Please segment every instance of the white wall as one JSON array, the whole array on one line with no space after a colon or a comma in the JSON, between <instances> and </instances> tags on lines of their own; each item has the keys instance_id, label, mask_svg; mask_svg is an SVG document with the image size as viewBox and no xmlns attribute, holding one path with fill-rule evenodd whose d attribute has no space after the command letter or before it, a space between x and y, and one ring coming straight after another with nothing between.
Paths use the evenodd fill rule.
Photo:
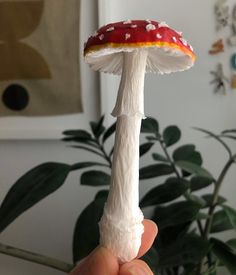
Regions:
<instances>
[{"instance_id":1,"label":"white wall","mask_svg":"<svg viewBox=\"0 0 236 275\"><path fill-rule=\"evenodd\" d=\"M197 144L205 160L204 164L216 177L226 159L224 152L221 147L211 140L205 139L204 135L193 130L191 126L197 126L215 131L219 131L228 128L235 128L236 106L236 95L234 91L228 91L226 96L212 94L213 87L209 85L211 78L209 71L215 68L218 58L227 66L229 59L226 53L219 57L210 57L207 52L210 46L218 37L214 30L213 1L180 0L176 1L170 0L102 0L104 11L101 20L105 22L133 18L138 18L163 20L178 30L182 30L186 38L192 43L198 57L195 67L189 71L166 76L147 75L145 85L145 107L147 116L154 116L159 120L162 127L171 124L178 124L183 132L183 142L192 142ZM17 219L0 237L1 242L58 258L67 261L71 260L71 246L73 227L79 213L92 198L97 189L79 186L79 172L70 175L65 185L59 190ZM55 161L71 163L90 159L90 155L68 148L65 144L59 141L26 141L21 140L17 141L0 141L0 202L12 184L25 172L36 165L48 161ZM43 267L0 255L0 274L9 275L29 275L36 274L58 275L63 273ZM85 40L88 34L94 31L96 23L96 0L83 0L83 31L81 43ZM103 111L110 113L113 105L119 78L110 76L102 76L103 89ZM227 197L231 206L236 207L236 186L234 180L236 176L236 168L230 170L223 188L223 195ZM88 90L96 96L98 88L98 81L95 74L91 74L87 66L83 65L84 95ZM157 179L141 183L141 195L161 179ZM91 118L90 114L86 113L79 120L82 128ZM87 97L85 107L89 107L89 98ZM93 115L94 119L98 114L97 110ZM232 142L232 146L236 150L236 146ZM225 234L224 239L231 234ZM87 78L88 73L91 78Z\"/></svg>"}]
</instances>

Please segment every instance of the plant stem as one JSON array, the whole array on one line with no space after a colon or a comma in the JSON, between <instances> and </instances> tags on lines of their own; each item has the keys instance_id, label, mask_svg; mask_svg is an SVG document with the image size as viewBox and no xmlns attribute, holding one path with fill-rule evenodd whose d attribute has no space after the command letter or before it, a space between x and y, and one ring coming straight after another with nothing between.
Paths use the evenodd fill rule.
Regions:
<instances>
[{"instance_id":1,"label":"plant stem","mask_svg":"<svg viewBox=\"0 0 236 275\"><path fill-rule=\"evenodd\" d=\"M182 178L181 177L181 176L178 171L175 164L171 158L163 141L162 140L158 141L160 142L161 148L162 148L164 153L166 156L166 157L170 163L178 179ZM197 220L197 225L201 236L203 236L203 230L202 225L200 220ZM185 197L186 199L186 196Z\"/></svg>"},{"instance_id":2,"label":"plant stem","mask_svg":"<svg viewBox=\"0 0 236 275\"><path fill-rule=\"evenodd\" d=\"M53 268L62 271L66 273L70 272L73 269L74 265L46 256L35 253L25 250L24 250L0 243L0 253L18 258L35 263Z\"/></svg>"},{"instance_id":3,"label":"plant stem","mask_svg":"<svg viewBox=\"0 0 236 275\"><path fill-rule=\"evenodd\" d=\"M108 163L109 167L112 168L112 163L111 159L106 152L103 145L100 143L99 138L96 142L99 148L102 153L103 157Z\"/></svg>"},{"instance_id":4,"label":"plant stem","mask_svg":"<svg viewBox=\"0 0 236 275\"><path fill-rule=\"evenodd\" d=\"M234 162L234 158L232 156L225 165L220 174L217 181L216 181L214 190L212 202L208 212L208 219L207 219L203 233L203 238L207 240L210 233L212 224L214 211L217 204L220 190L221 186L225 176L228 171L230 167ZM197 274L200 274L203 264L203 262L202 260L199 264L196 275ZM211 267L211 258L209 254L208 255L208 265L210 269Z\"/></svg>"},{"instance_id":5,"label":"plant stem","mask_svg":"<svg viewBox=\"0 0 236 275\"><path fill-rule=\"evenodd\" d=\"M230 158L222 170L220 174L218 179L215 184L215 189L214 189L212 202L208 212L208 218L205 225L204 233L203 237L206 239L208 238L211 228L212 224L214 211L217 204L220 190L222 183L226 174L231 166L234 162L234 159Z\"/></svg>"},{"instance_id":6,"label":"plant stem","mask_svg":"<svg viewBox=\"0 0 236 275\"><path fill-rule=\"evenodd\" d=\"M163 150L165 154L173 169L178 179L182 178L181 177L175 165L170 156L164 143L161 139L159 142L160 142L161 147Z\"/></svg>"},{"instance_id":7,"label":"plant stem","mask_svg":"<svg viewBox=\"0 0 236 275\"><path fill-rule=\"evenodd\" d=\"M197 223L199 231L201 236L203 236L204 232L204 230L201 222L199 221L201 220L197 220Z\"/></svg>"}]
</instances>

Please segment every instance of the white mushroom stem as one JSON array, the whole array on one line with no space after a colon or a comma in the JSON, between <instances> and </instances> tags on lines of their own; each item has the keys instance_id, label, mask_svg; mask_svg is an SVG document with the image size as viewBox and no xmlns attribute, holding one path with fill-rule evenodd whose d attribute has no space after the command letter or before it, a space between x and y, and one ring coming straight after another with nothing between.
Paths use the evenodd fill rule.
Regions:
<instances>
[{"instance_id":1,"label":"white mushroom stem","mask_svg":"<svg viewBox=\"0 0 236 275\"><path fill-rule=\"evenodd\" d=\"M105 206L104 213L99 224L100 230L100 243L112 251L114 255L118 257L121 263L130 261L136 257L141 244L141 238L143 231L143 215L139 207L139 137L142 117L144 117L144 83L147 55L146 50L135 50L135 51L123 53L123 67L121 81L117 98L117 102L112 114L117 117L117 121L115 141L110 190L107 202Z\"/></svg>"}]
</instances>

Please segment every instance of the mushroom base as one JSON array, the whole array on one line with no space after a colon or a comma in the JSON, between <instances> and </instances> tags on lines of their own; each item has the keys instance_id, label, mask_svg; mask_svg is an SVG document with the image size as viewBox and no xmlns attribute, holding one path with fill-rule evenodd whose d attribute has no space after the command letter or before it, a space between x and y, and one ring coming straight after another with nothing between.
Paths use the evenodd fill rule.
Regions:
<instances>
[{"instance_id":1,"label":"mushroom base","mask_svg":"<svg viewBox=\"0 0 236 275\"><path fill-rule=\"evenodd\" d=\"M101 245L107 248L111 251L113 255L117 257L120 263L130 262L132 260L136 257L139 251L141 244L141 237L144 231L144 227L142 223L143 219L143 215L140 209L140 215L131 221L130 219L120 221L115 219L108 213L105 205L103 216L99 223L100 235L100 245Z\"/></svg>"}]
</instances>

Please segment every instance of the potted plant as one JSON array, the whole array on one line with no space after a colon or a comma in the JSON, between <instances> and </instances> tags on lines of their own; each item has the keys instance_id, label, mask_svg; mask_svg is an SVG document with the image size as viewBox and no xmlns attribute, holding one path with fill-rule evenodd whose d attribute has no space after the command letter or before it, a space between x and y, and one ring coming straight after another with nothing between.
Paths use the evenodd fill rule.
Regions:
<instances>
[{"instance_id":1,"label":"potted plant","mask_svg":"<svg viewBox=\"0 0 236 275\"><path fill-rule=\"evenodd\" d=\"M203 162L202 156L194 144L177 145L181 138L181 131L177 126L173 125L167 127L161 132L157 119L149 118L142 121L141 133L146 140L140 146L140 157L150 153L153 161L148 165L140 168L140 181L161 177L163 183L159 182L141 198L140 205L144 210L148 207L151 213L150 217L158 224L160 233L153 246L143 259L151 266L154 273L164 275L217 274L217 268L221 265L225 266L232 274L236 274L236 239L232 239L225 242L214 237L214 233L236 229L236 210L229 206L226 198L220 196L221 187L228 171L235 162L236 156L224 140L231 139L236 140L236 129L223 131L218 135L207 130L196 128L216 141L223 146L228 156L227 161L217 177L215 177L202 166ZM0 252L27 260L46 265L68 273L77 261L88 255L97 246L99 238L98 223L101 217L108 192L112 162L113 147L109 141L115 131L115 123L107 128L103 125L104 116L99 121L90 123L91 132L83 130L69 130L64 132L64 140L76 149L100 156L101 161L79 162L72 165L63 163L51 162L42 164L30 170L17 181L11 188L2 203L0 210L0 233L20 215L53 192L57 190L65 181L69 173L76 170L85 169L81 175L80 181L81 185L100 187L94 199L82 212L79 216L75 226L73 240L73 263L66 263L27 251L0 244ZM199 191L209 186L207 193L200 195Z\"/></svg>"}]
</instances>

